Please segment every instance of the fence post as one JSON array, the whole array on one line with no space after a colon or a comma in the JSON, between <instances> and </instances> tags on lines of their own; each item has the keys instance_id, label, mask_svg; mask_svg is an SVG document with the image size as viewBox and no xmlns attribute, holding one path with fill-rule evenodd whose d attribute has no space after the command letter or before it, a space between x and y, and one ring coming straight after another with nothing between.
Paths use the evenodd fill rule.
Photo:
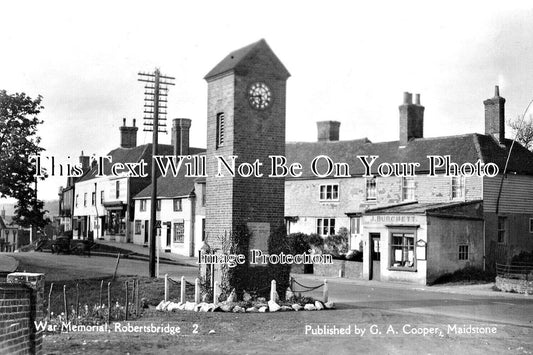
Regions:
<instances>
[{"instance_id":1,"label":"fence post","mask_svg":"<svg viewBox=\"0 0 533 355\"><path fill-rule=\"evenodd\" d=\"M107 288L108 302L108 307L107 324L111 323L110 322L111 304L111 292L110 288L111 282L108 282Z\"/></svg>"},{"instance_id":2,"label":"fence post","mask_svg":"<svg viewBox=\"0 0 533 355\"><path fill-rule=\"evenodd\" d=\"M181 303L185 303L186 302L186 298L185 287L186 286L185 282L185 278L183 275L181 278L181 282L180 287L181 285L180 294L180 301Z\"/></svg>"},{"instance_id":3,"label":"fence post","mask_svg":"<svg viewBox=\"0 0 533 355\"><path fill-rule=\"evenodd\" d=\"M99 295L99 307L101 308L103 304L102 303L102 292L104 280L101 280Z\"/></svg>"},{"instance_id":4,"label":"fence post","mask_svg":"<svg viewBox=\"0 0 533 355\"><path fill-rule=\"evenodd\" d=\"M76 310L75 308L76 315L74 316L78 317L79 315L79 285L80 284L76 283Z\"/></svg>"},{"instance_id":5,"label":"fence post","mask_svg":"<svg viewBox=\"0 0 533 355\"><path fill-rule=\"evenodd\" d=\"M220 293L218 280L214 282L213 293L213 303L216 305L218 302L219 297Z\"/></svg>"},{"instance_id":6,"label":"fence post","mask_svg":"<svg viewBox=\"0 0 533 355\"><path fill-rule=\"evenodd\" d=\"M50 305L51 300L51 296L53 288L54 283L51 283L50 289L48 297L48 320L52 319L51 318L51 303Z\"/></svg>"},{"instance_id":7,"label":"fence post","mask_svg":"<svg viewBox=\"0 0 533 355\"><path fill-rule=\"evenodd\" d=\"M200 284L199 278L196 278L195 281L195 297L194 301L196 304L200 303Z\"/></svg>"},{"instance_id":8,"label":"fence post","mask_svg":"<svg viewBox=\"0 0 533 355\"><path fill-rule=\"evenodd\" d=\"M63 291L64 303L65 321L67 324L68 322L68 315L67 298L66 289L66 285L64 285Z\"/></svg>"},{"instance_id":9,"label":"fence post","mask_svg":"<svg viewBox=\"0 0 533 355\"><path fill-rule=\"evenodd\" d=\"M129 306L129 281L125 281L125 318L126 322L128 320Z\"/></svg>"},{"instance_id":10,"label":"fence post","mask_svg":"<svg viewBox=\"0 0 533 355\"><path fill-rule=\"evenodd\" d=\"M274 280L272 280L271 283L270 300L274 302L276 302L275 296L276 290L276 281Z\"/></svg>"},{"instance_id":11,"label":"fence post","mask_svg":"<svg viewBox=\"0 0 533 355\"><path fill-rule=\"evenodd\" d=\"M165 302L167 302L169 297L169 290L168 277L168 273L164 275L164 298Z\"/></svg>"},{"instance_id":12,"label":"fence post","mask_svg":"<svg viewBox=\"0 0 533 355\"><path fill-rule=\"evenodd\" d=\"M324 282L323 299L324 303L327 303L328 301L329 292L328 287L327 279L325 279Z\"/></svg>"},{"instance_id":13,"label":"fence post","mask_svg":"<svg viewBox=\"0 0 533 355\"><path fill-rule=\"evenodd\" d=\"M140 280L136 279L136 315L139 316L140 310L140 302L139 297L140 293L139 286L139 281Z\"/></svg>"}]
</instances>

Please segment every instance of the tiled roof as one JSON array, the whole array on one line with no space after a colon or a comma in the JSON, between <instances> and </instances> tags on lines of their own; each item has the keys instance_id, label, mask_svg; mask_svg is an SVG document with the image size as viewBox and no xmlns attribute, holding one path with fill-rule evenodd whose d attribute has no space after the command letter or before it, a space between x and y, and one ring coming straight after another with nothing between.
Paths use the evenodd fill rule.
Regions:
<instances>
[{"instance_id":1,"label":"tiled roof","mask_svg":"<svg viewBox=\"0 0 533 355\"><path fill-rule=\"evenodd\" d=\"M176 177L172 176L171 174L157 179L157 194L158 198L170 198L188 196L194 191L194 185L197 178L191 177L184 177L185 169L180 169L180 174ZM152 191L152 183L135 196L134 199L150 198Z\"/></svg>"},{"instance_id":2,"label":"tiled roof","mask_svg":"<svg viewBox=\"0 0 533 355\"><path fill-rule=\"evenodd\" d=\"M291 75L270 48L264 39L258 41L230 53L209 72L204 78L206 80L210 78L233 70L237 70L241 67L245 66L259 51L265 51L271 55L271 64L275 66L284 76L288 77Z\"/></svg>"},{"instance_id":3,"label":"tiled roof","mask_svg":"<svg viewBox=\"0 0 533 355\"><path fill-rule=\"evenodd\" d=\"M302 178L316 178L310 168L312 160L319 155L329 156L335 162L343 162L349 164L351 176L358 176L364 174L364 166L357 156L362 155L375 155L379 156L372 167L372 172L375 173L378 165L384 162L393 163L402 163L417 162L421 165L416 169L417 173L426 173L429 169L429 162L428 155L450 155L451 161L460 165L467 162L474 163L479 159L485 163L493 162L497 164L501 173L504 168L506 159L512 140L506 140L505 145L501 145L490 136L478 134L461 135L432 138L421 138L412 140L404 147L400 147L399 141L372 143L367 139L344 141L309 142L287 143L286 150L287 159L289 163L298 162L302 164ZM513 147L509 165L507 171L522 174L533 174L533 154L516 142ZM323 164L318 165L320 171L324 171L325 163L322 159Z\"/></svg>"},{"instance_id":4,"label":"tiled roof","mask_svg":"<svg viewBox=\"0 0 533 355\"><path fill-rule=\"evenodd\" d=\"M117 148L106 154L112 157L112 163L105 162L104 167L104 175L111 176L111 165L115 163L137 163L143 159L147 164L147 173L150 174L152 150L152 144L151 143L129 148ZM159 144L158 147L158 155L173 155L173 145ZM94 178L96 174L96 166L93 166L88 172L81 177L79 181L85 181ZM191 147L188 152L193 155L205 152L205 149Z\"/></svg>"}]
</instances>

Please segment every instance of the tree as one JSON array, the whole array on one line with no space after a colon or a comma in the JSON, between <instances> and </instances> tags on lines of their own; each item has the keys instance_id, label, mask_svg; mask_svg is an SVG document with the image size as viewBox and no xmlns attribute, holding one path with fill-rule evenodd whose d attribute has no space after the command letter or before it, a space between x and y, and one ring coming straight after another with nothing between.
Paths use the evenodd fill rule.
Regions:
<instances>
[{"instance_id":1,"label":"tree","mask_svg":"<svg viewBox=\"0 0 533 355\"><path fill-rule=\"evenodd\" d=\"M37 116L43 108L41 104L42 97L38 96L35 100L23 93L7 94L5 90L0 90L0 197L11 197L17 200L14 220L20 225L26 227L31 225L42 228L48 221L44 218L43 203L37 199L36 188L35 166L31 161L31 157L45 150L39 146L41 139L37 135L38 125L43 122Z\"/></svg>"},{"instance_id":2,"label":"tree","mask_svg":"<svg viewBox=\"0 0 533 355\"><path fill-rule=\"evenodd\" d=\"M533 116L529 115L529 119L523 118L519 116L513 120L509 120L509 125L512 129L516 135L516 140L529 150L533 151Z\"/></svg>"}]
</instances>

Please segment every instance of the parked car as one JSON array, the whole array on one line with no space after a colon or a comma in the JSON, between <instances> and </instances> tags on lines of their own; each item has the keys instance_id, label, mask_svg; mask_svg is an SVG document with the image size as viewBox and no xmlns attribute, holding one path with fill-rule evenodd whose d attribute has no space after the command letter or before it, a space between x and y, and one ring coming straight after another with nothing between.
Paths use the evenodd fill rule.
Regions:
<instances>
[{"instance_id":1,"label":"parked car","mask_svg":"<svg viewBox=\"0 0 533 355\"><path fill-rule=\"evenodd\" d=\"M66 236L61 236L59 237L58 237L52 242L51 247L51 252L59 254L61 251L65 254L70 253L71 250L70 245L70 238Z\"/></svg>"}]
</instances>

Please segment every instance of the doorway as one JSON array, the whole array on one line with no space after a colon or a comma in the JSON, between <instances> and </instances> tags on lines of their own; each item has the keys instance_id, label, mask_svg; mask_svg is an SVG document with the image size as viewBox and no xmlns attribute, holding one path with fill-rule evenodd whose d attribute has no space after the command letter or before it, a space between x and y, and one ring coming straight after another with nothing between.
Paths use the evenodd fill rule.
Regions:
<instances>
[{"instance_id":1,"label":"doorway","mask_svg":"<svg viewBox=\"0 0 533 355\"><path fill-rule=\"evenodd\" d=\"M172 223L168 222L166 224L166 243L167 249L170 249L171 247L171 224Z\"/></svg>"},{"instance_id":2,"label":"doorway","mask_svg":"<svg viewBox=\"0 0 533 355\"><path fill-rule=\"evenodd\" d=\"M144 222L144 244L148 244L149 228L149 221L147 220L145 221Z\"/></svg>"},{"instance_id":3,"label":"doorway","mask_svg":"<svg viewBox=\"0 0 533 355\"><path fill-rule=\"evenodd\" d=\"M380 233L370 233L369 236L370 236L371 248L370 254L371 258L370 279L372 280L381 281L380 272L381 247L380 238L381 240Z\"/></svg>"}]
</instances>

